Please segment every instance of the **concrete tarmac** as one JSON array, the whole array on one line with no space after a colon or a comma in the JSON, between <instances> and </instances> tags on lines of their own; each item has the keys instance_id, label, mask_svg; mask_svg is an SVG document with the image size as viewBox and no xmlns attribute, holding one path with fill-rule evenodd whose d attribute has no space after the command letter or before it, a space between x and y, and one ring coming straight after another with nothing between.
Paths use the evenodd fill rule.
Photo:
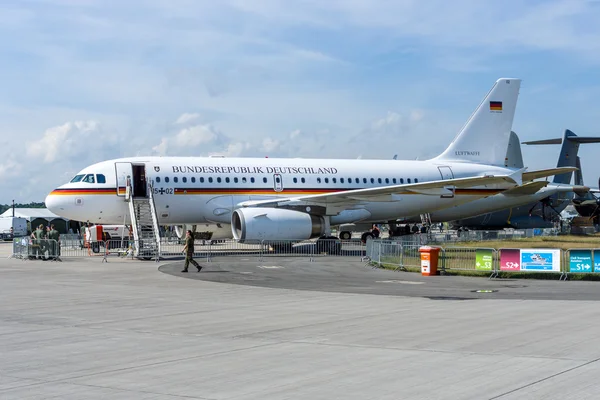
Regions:
<instances>
[{"instance_id":1,"label":"concrete tarmac","mask_svg":"<svg viewBox=\"0 0 600 400\"><path fill-rule=\"evenodd\" d=\"M600 371L600 348L595 341L600 330L598 302L592 301L540 300L492 298L472 301L434 300L423 296L395 293L371 294L354 291L279 288L215 282L237 274L273 282L287 282L292 264L279 260L257 264L249 260L240 264L212 262L199 274L191 267L186 280L180 272L183 261L159 263L115 259L66 259L62 262L25 261L1 258L0 267L0 399L262 399L596 399L600 390L600 382L594 378ZM390 285L394 289L427 290L440 276L421 284L376 282L381 280L420 281L419 275L373 270L347 258L335 275L335 266L329 266L319 275L331 275L330 288L337 281L354 288ZM577 284L599 285L595 282L546 282L549 290L581 290ZM302 267L307 283L319 263ZM351 284L354 274L372 276L370 285L365 277Z\"/></svg>"},{"instance_id":2,"label":"concrete tarmac","mask_svg":"<svg viewBox=\"0 0 600 400\"><path fill-rule=\"evenodd\" d=\"M437 276L425 277L418 273L373 269L360 263L357 257L327 257L317 258L312 262L306 257L266 257L261 261L256 257L218 257L216 262L207 263L202 259L195 260L208 267L199 274L195 273L196 268L191 265L188 274L181 273L181 262L165 263L158 269L162 272L185 278L224 283L272 288L394 296L421 297L436 300L509 299L568 300L581 300L600 301L600 282L580 281L541 280L525 279L490 279L478 277L450 276Z\"/></svg>"}]
</instances>

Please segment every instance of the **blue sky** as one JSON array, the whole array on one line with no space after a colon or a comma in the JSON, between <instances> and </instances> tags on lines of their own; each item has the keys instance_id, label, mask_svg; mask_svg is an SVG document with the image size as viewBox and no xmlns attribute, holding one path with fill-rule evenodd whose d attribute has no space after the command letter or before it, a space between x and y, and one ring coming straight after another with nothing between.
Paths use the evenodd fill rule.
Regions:
<instances>
[{"instance_id":1,"label":"blue sky","mask_svg":"<svg viewBox=\"0 0 600 400\"><path fill-rule=\"evenodd\" d=\"M133 155L204 155L351 158L425 158L437 155L446 147L496 79L504 76L523 79L513 130L525 141L560 136L567 127L579 135L598 135L600 80L600 1L507 1L495 3L477 1L301 0L140 1L48 0L0 2L0 199L0 203L42 201L47 193L87 165L100 160ZM555 166L559 146L523 147L523 155L530 170ZM600 171L595 155L600 149L594 144L581 147L585 183L596 186Z\"/></svg>"}]
</instances>

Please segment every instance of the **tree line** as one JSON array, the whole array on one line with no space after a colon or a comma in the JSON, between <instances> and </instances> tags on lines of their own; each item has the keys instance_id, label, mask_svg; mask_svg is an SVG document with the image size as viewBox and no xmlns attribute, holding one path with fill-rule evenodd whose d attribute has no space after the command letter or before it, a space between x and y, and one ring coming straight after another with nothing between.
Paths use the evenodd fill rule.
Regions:
<instances>
[{"instance_id":1,"label":"tree line","mask_svg":"<svg viewBox=\"0 0 600 400\"><path fill-rule=\"evenodd\" d=\"M46 207L44 202L33 202L29 203L15 203L15 208L44 208ZM8 210L12 208L12 204L0 204L0 214L4 213L7 209Z\"/></svg>"}]
</instances>

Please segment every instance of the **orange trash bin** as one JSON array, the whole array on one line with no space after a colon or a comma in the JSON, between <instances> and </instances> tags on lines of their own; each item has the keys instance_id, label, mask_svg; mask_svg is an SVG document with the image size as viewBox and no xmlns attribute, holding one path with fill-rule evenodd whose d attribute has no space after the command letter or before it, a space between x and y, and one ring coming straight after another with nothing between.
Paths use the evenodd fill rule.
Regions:
<instances>
[{"instance_id":1,"label":"orange trash bin","mask_svg":"<svg viewBox=\"0 0 600 400\"><path fill-rule=\"evenodd\" d=\"M419 249L421 261L421 272L423 276L432 276L437 275L438 258L440 249L439 247L422 246Z\"/></svg>"}]
</instances>

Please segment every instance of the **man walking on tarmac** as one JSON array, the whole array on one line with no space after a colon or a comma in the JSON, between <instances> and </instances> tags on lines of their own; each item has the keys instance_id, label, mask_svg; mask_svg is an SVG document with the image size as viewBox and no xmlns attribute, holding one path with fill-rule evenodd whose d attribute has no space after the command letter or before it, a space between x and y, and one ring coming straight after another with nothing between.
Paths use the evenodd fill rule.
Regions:
<instances>
[{"instance_id":1,"label":"man walking on tarmac","mask_svg":"<svg viewBox=\"0 0 600 400\"><path fill-rule=\"evenodd\" d=\"M188 268L190 261L197 269L199 273L202 268L193 258L194 248L194 239L191 230L187 230L186 234L185 245L183 251L186 255L185 261L184 268L181 272L188 273Z\"/></svg>"}]
</instances>

